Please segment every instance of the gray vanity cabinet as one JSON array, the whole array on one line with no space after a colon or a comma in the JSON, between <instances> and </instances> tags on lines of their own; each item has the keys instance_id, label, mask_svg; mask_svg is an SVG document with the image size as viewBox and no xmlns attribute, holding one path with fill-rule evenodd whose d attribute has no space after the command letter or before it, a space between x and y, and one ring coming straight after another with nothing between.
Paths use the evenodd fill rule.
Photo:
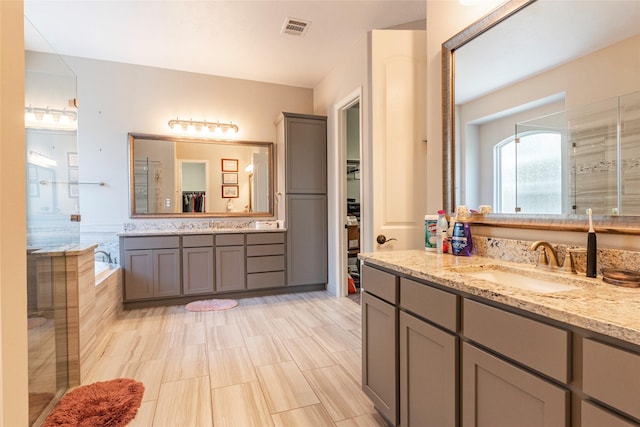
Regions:
<instances>
[{"instance_id":1,"label":"gray vanity cabinet","mask_svg":"<svg viewBox=\"0 0 640 427\"><path fill-rule=\"evenodd\" d=\"M285 234L272 232L270 233L262 233L248 234L246 243L247 277L247 289L259 289L266 288L281 287L286 284L285 269Z\"/></svg>"},{"instance_id":2,"label":"gray vanity cabinet","mask_svg":"<svg viewBox=\"0 0 640 427\"><path fill-rule=\"evenodd\" d=\"M515 366L470 344L465 342L462 347L462 425L482 427L508 426L529 427L560 427L569 425L569 391Z\"/></svg>"},{"instance_id":3,"label":"gray vanity cabinet","mask_svg":"<svg viewBox=\"0 0 640 427\"><path fill-rule=\"evenodd\" d=\"M455 333L458 328L458 313L459 297L455 295L409 279L400 278L400 305L399 324L400 382L399 387L400 409L400 423L401 427L452 426L457 425L458 415L457 395L458 349L458 338Z\"/></svg>"},{"instance_id":4,"label":"gray vanity cabinet","mask_svg":"<svg viewBox=\"0 0 640 427\"><path fill-rule=\"evenodd\" d=\"M287 216L288 239L287 243L288 253L288 285L293 286L297 285L326 284L328 272L327 217L327 196L311 194L286 195L286 201L288 209Z\"/></svg>"},{"instance_id":5,"label":"gray vanity cabinet","mask_svg":"<svg viewBox=\"0 0 640 427\"><path fill-rule=\"evenodd\" d=\"M397 350L398 342L398 309L396 305L398 301L398 279L393 275L364 265L362 273L363 282L367 287L363 289L361 297L362 321L362 389L373 402L376 409L393 425L398 425L398 354Z\"/></svg>"},{"instance_id":6,"label":"gray vanity cabinet","mask_svg":"<svg viewBox=\"0 0 640 427\"><path fill-rule=\"evenodd\" d=\"M216 292L223 292L245 290L245 257L244 234L222 234L216 236L216 268Z\"/></svg>"},{"instance_id":7,"label":"gray vanity cabinet","mask_svg":"<svg viewBox=\"0 0 640 427\"><path fill-rule=\"evenodd\" d=\"M138 237L125 239L124 254L125 285L124 292L124 300L135 300L162 297L180 296L180 260L179 237L172 236L170 237Z\"/></svg>"},{"instance_id":8,"label":"gray vanity cabinet","mask_svg":"<svg viewBox=\"0 0 640 427\"><path fill-rule=\"evenodd\" d=\"M583 339L583 391L588 396L636 419L640 419L640 354L636 353L591 339Z\"/></svg>"},{"instance_id":9,"label":"gray vanity cabinet","mask_svg":"<svg viewBox=\"0 0 640 427\"><path fill-rule=\"evenodd\" d=\"M327 214L327 136L326 117L319 116L284 113L277 124L278 145L283 148L285 168L284 182L287 234L287 282L289 286L327 284L328 235Z\"/></svg>"},{"instance_id":10,"label":"gray vanity cabinet","mask_svg":"<svg viewBox=\"0 0 640 427\"><path fill-rule=\"evenodd\" d=\"M188 236L183 236L182 263L183 267L183 295L209 294L214 292L215 275L214 260L214 235L190 235Z\"/></svg>"}]
</instances>

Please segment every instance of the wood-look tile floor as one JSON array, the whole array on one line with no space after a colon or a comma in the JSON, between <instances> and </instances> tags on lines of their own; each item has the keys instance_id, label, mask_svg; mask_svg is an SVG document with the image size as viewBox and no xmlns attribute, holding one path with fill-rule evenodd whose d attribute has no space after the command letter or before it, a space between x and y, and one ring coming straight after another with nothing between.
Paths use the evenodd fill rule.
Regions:
<instances>
[{"instance_id":1,"label":"wood-look tile floor","mask_svg":"<svg viewBox=\"0 0 640 427\"><path fill-rule=\"evenodd\" d=\"M307 427L374 427L386 425L361 389L361 336L360 305L347 298L335 298L324 291L239 299L239 306L227 311L188 312L181 306L164 307L126 311L108 331L97 362L84 384L121 377L133 378L144 383L145 392L140 410L130 426L161 427L233 426L238 427Z\"/></svg>"}]
</instances>

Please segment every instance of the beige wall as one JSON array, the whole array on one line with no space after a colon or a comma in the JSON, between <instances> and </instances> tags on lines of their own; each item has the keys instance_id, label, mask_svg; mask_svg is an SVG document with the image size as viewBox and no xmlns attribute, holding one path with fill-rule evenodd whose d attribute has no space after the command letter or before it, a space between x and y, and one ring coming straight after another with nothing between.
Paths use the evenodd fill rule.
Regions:
<instances>
[{"instance_id":1,"label":"beige wall","mask_svg":"<svg viewBox=\"0 0 640 427\"><path fill-rule=\"evenodd\" d=\"M24 55L23 32L23 1L0 1L0 233L2 237L0 246L0 426L24 426L28 424L27 331L26 247L25 151L24 144Z\"/></svg>"},{"instance_id":2,"label":"beige wall","mask_svg":"<svg viewBox=\"0 0 640 427\"><path fill-rule=\"evenodd\" d=\"M239 126L238 140L275 142L275 119L280 112L313 113L313 91L309 89L126 64L73 57L63 57L77 75L79 107L78 150L80 161L80 180L87 182L105 181L106 187L81 186L80 201L83 233L98 230L114 233L121 230L123 222L129 221L128 152L127 132L171 135L167 122L175 118L226 122L231 121Z\"/></svg>"}]
</instances>

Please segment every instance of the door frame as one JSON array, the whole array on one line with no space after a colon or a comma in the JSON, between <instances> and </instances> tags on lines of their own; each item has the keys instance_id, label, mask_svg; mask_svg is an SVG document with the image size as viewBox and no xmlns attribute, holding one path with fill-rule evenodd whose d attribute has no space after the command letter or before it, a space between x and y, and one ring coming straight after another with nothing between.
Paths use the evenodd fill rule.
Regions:
<instances>
[{"instance_id":1,"label":"door frame","mask_svg":"<svg viewBox=\"0 0 640 427\"><path fill-rule=\"evenodd\" d=\"M346 199L347 193L346 155L347 149L347 109L360 102L359 117L359 142L361 162L361 169L363 165L362 159L363 139L363 122L362 87L358 87L348 95L336 103L334 109L334 116L336 120L334 139L336 143L336 151L333 156L335 160L334 166L336 182L332 184L336 191L336 197L331 199L338 201L331 211L332 215L329 229L335 230L333 234L338 250L329 251L329 272L334 276L329 278L330 282L336 283L335 296L342 297L348 295L347 270L348 259L347 248L347 231L346 227L347 205ZM362 190L363 182L361 179L360 186L361 208L364 195ZM361 173L363 179L365 174Z\"/></svg>"}]
</instances>

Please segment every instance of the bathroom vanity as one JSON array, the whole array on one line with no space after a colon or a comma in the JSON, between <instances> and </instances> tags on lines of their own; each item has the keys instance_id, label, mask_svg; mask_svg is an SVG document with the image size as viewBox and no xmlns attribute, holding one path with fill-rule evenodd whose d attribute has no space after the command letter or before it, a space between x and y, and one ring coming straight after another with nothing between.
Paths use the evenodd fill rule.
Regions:
<instances>
[{"instance_id":1,"label":"bathroom vanity","mask_svg":"<svg viewBox=\"0 0 640 427\"><path fill-rule=\"evenodd\" d=\"M286 278L287 265L286 256L286 232L280 229L268 230L244 229L222 230L213 229L209 231L201 230L168 232L123 233L120 237L120 247L124 273L124 308L158 305L178 304L201 298L251 296L271 293L305 291L324 289L324 284L310 284L298 286L288 286Z\"/></svg>"},{"instance_id":2,"label":"bathroom vanity","mask_svg":"<svg viewBox=\"0 0 640 427\"><path fill-rule=\"evenodd\" d=\"M477 256L465 257L433 254L418 250L359 254L362 261L362 301L363 389L373 401L377 410L393 425L409 426L639 426L640 419L640 289L618 287L606 284L599 278L591 279L555 272L543 272L530 265ZM501 282L497 279L482 278L477 273L488 270L519 274L520 283ZM550 286L544 290L527 287L536 280L542 280Z\"/></svg>"}]
</instances>

